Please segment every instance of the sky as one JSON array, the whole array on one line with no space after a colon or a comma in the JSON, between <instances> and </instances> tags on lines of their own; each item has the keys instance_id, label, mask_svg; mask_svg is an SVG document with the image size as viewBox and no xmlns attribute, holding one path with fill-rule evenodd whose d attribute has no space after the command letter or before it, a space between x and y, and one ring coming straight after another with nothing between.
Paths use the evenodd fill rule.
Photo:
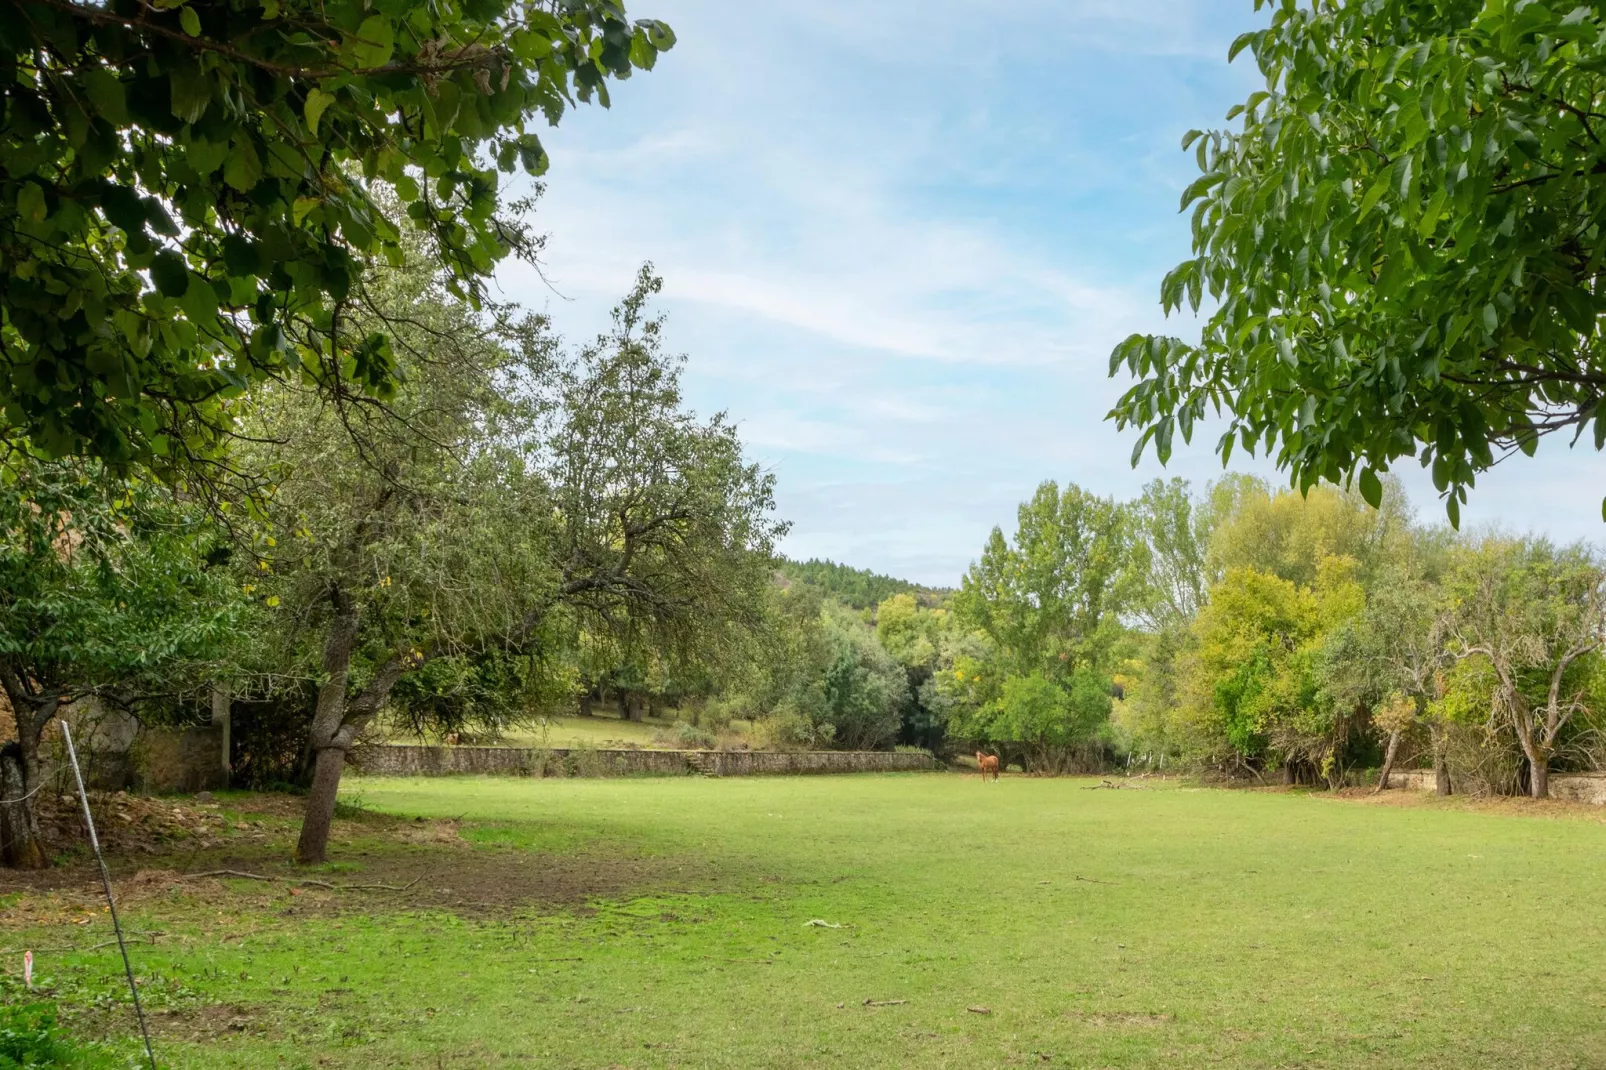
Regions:
<instances>
[{"instance_id":1,"label":"sky","mask_svg":"<svg viewBox=\"0 0 1606 1070\"><path fill-rule=\"evenodd\" d=\"M1016 507L1047 479L1126 499L1156 476L1182 476L1199 488L1222 472L1208 431L1177 451L1168 467L1128 464L1135 437L1103 419L1128 382L1106 375L1111 348L1135 330L1189 334L1190 321L1165 321L1157 296L1162 275L1190 252L1178 197L1197 170L1179 143L1187 129L1224 125L1224 113L1258 86L1251 58L1225 61L1231 40L1265 21L1246 0L629 0L630 16L664 19L679 39L653 70L614 87L612 108L580 107L543 136L553 160L533 226L548 236L543 277L523 265L506 266L498 277L505 296L547 311L571 340L596 334L645 261L662 275L668 347L687 356L685 396L700 413L729 412L753 457L776 475L778 513L793 525L781 548L792 558L824 557L933 585L955 586L995 525L1013 531ZM1548 442L1535 460L1519 458L1481 479L1462 522L1600 541L1601 455ZM1443 516L1431 483L1410 461L1400 474L1425 520ZM1233 468L1281 480L1272 466L1234 457Z\"/></svg>"}]
</instances>

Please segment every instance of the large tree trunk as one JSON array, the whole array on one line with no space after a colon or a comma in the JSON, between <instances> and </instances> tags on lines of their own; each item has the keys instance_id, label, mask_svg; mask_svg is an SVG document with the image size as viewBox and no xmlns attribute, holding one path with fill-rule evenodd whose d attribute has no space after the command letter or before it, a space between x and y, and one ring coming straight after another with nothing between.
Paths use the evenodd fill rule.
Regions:
<instances>
[{"instance_id":1,"label":"large tree trunk","mask_svg":"<svg viewBox=\"0 0 1606 1070\"><path fill-rule=\"evenodd\" d=\"M1532 798L1540 799L1549 797L1548 781L1549 777L1548 754L1540 752L1530 756L1530 789Z\"/></svg>"},{"instance_id":2,"label":"large tree trunk","mask_svg":"<svg viewBox=\"0 0 1606 1070\"><path fill-rule=\"evenodd\" d=\"M392 656L375 674L373 681L357 696L347 699L351 655L358 635L360 615L353 599L338 589L330 596L336 610L325 645L324 668L326 680L319 689L310 742L315 756L313 782L295 855L296 862L315 865L326 860L328 838L337 800L339 783L347 752L370 721L378 714L403 671L418 665L428 656L417 652Z\"/></svg>"},{"instance_id":3,"label":"large tree trunk","mask_svg":"<svg viewBox=\"0 0 1606 1070\"><path fill-rule=\"evenodd\" d=\"M1378 783L1373 793L1388 790L1390 776L1397 754L1402 732L1398 729L1393 729L1390 735Z\"/></svg>"},{"instance_id":4,"label":"large tree trunk","mask_svg":"<svg viewBox=\"0 0 1606 1070\"><path fill-rule=\"evenodd\" d=\"M318 691L309 743L314 756L314 776L295 853L295 861L305 864L317 864L326 860L328 835L333 816L345 750L340 744L340 731L345 720L351 656L357 637L361 617L354 601L345 591L337 589L330 595L335 614L325 643L323 666L325 678Z\"/></svg>"},{"instance_id":5,"label":"large tree trunk","mask_svg":"<svg viewBox=\"0 0 1606 1070\"><path fill-rule=\"evenodd\" d=\"M20 746L13 740L0 749L0 858L6 866L19 869L42 869L49 865L38 826L30 794L35 786L28 775Z\"/></svg>"},{"instance_id":6,"label":"large tree trunk","mask_svg":"<svg viewBox=\"0 0 1606 1070\"><path fill-rule=\"evenodd\" d=\"M296 861L305 864L320 863L326 860L328 840L338 796L338 790L346 753L344 749L331 746L318 750L312 784L295 855Z\"/></svg>"},{"instance_id":7,"label":"large tree trunk","mask_svg":"<svg viewBox=\"0 0 1606 1070\"><path fill-rule=\"evenodd\" d=\"M12 710L16 738L0 747L0 861L11 868L28 869L47 868L49 861L37 820L34 802L41 780L38 753L40 734L61 708L60 695L41 696L31 692L25 676L7 665L0 673L0 681Z\"/></svg>"}]
</instances>

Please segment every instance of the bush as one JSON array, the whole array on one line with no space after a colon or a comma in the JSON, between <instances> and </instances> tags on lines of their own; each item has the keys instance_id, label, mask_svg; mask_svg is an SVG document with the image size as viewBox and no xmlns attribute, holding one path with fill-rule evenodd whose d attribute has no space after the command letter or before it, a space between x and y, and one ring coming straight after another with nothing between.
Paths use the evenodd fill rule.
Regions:
<instances>
[{"instance_id":1,"label":"bush","mask_svg":"<svg viewBox=\"0 0 1606 1070\"><path fill-rule=\"evenodd\" d=\"M713 732L699 726L682 721L676 723L673 729L673 736L675 741L680 747L690 749L712 749L716 746L717 740Z\"/></svg>"},{"instance_id":2,"label":"bush","mask_svg":"<svg viewBox=\"0 0 1606 1070\"><path fill-rule=\"evenodd\" d=\"M0 1070L19 1068L81 1066L80 1052L59 1032L55 1007L45 1003L0 1005Z\"/></svg>"},{"instance_id":3,"label":"bush","mask_svg":"<svg viewBox=\"0 0 1606 1070\"><path fill-rule=\"evenodd\" d=\"M763 749L782 750L802 750L813 749L831 741L835 734L835 726L829 723L817 724L805 714L791 706L784 706L762 720L755 722L753 735L758 746Z\"/></svg>"}]
</instances>

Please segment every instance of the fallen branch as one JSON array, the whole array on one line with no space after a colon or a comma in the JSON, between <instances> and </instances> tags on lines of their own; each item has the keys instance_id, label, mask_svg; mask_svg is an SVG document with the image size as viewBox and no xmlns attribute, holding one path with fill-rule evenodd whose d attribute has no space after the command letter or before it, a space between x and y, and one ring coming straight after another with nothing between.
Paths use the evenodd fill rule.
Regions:
<instances>
[{"instance_id":1,"label":"fallen branch","mask_svg":"<svg viewBox=\"0 0 1606 1070\"><path fill-rule=\"evenodd\" d=\"M238 870L224 869L183 875L183 879L197 879L213 877L227 877L268 882L285 882L300 886L312 886L334 891L353 890L379 890L401 892L409 890L421 881L422 875L402 887L379 883L369 884L346 884L340 885L310 878L299 878L257 874Z\"/></svg>"},{"instance_id":2,"label":"fallen branch","mask_svg":"<svg viewBox=\"0 0 1606 1070\"><path fill-rule=\"evenodd\" d=\"M865 999L862 1005L869 1007L878 1007L904 1005L910 1002L906 999L886 1000L879 1000Z\"/></svg>"},{"instance_id":3,"label":"fallen branch","mask_svg":"<svg viewBox=\"0 0 1606 1070\"><path fill-rule=\"evenodd\" d=\"M1088 883L1092 883L1104 885L1116 886L1119 882L1110 882L1076 875L1075 880Z\"/></svg>"},{"instance_id":4,"label":"fallen branch","mask_svg":"<svg viewBox=\"0 0 1606 1070\"><path fill-rule=\"evenodd\" d=\"M10 955L28 951L50 953L86 953L117 945L118 941L114 939L86 946L37 947L23 948L6 948L0 949L0 954ZM151 945L156 945L156 937L168 935L165 931L146 931L137 935L149 936Z\"/></svg>"}]
</instances>

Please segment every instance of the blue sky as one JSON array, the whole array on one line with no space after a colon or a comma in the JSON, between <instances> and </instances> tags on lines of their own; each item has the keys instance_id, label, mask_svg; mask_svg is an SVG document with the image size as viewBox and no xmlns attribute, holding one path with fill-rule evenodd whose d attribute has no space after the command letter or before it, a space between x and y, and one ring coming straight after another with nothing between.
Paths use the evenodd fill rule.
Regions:
<instances>
[{"instance_id":1,"label":"blue sky","mask_svg":"<svg viewBox=\"0 0 1606 1070\"><path fill-rule=\"evenodd\" d=\"M522 266L502 271L505 294L548 311L572 338L595 333L644 260L660 270L670 346L688 355L687 395L700 412L729 411L753 454L778 475L780 513L794 524L783 549L795 557L823 556L933 584L954 585L995 524L1011 530L1016 505L1047 478L1126 498L1156 474L1177 474L1202 485L1221 471L1206 434L1161 467L1127 465L1133 438L1102 419L1126 383L1105 377L1110 348L1133 330L1189 330L1159 314L1159 279L1189 251L1177 197L1194 172L1178 141L1187 128L1214 125L1257 84L1251 61L1225 62L1231 39L1261 23L1251 0L765 0L630 0L631 15L668 20L680 39L655 70L616 87L613 109L581 108L545 137L554 160L536 226L548 234L547 285ZM1600 537L1600 455L1551 446L1484 479L1466 519L1571 539ZM1415 468L1401 473L1424 515L1440 515L1431 485Z\"/></svg>"}]
</instances>

